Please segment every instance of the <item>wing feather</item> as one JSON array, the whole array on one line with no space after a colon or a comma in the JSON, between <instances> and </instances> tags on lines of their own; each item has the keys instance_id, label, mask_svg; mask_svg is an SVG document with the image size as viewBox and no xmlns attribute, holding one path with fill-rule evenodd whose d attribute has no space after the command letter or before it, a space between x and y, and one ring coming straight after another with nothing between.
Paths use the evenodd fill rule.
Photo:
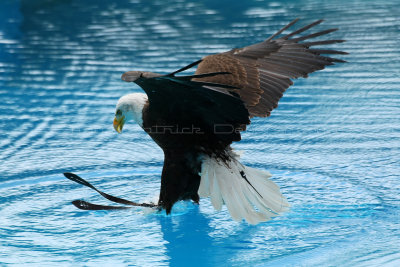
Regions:
<instances>
[{"instance_id":1,"label":"wing feather","mask_svg":"<svg viewBox=\"0 0 400 267\"><path fill-rule=\"evenodd\" d=\"M240 88L240 90L235 90L245 104L251 116L258 116L262 117L269 116L271 111L276 108L280 99L287 88L293 84L292 80L301 77L307 78L310 73L326 68L325 66L332 65L336 62L346 62L342 60L322 55L343 55L348 53L340 51L325 49L309 49L314 46L334 44L343 42L345 40L331 40L309 41L307 40L318 37L324 36L337 30L338 29L329 29L301 36L298 35L323 22L323 20L318 20L301 28L279 38L276 38L299 20L296 19L264 41L245 47L214 55L210 55L203 58L196 71L196 75L211 72L228 72L232 74L201 78L194 78L195 81L210 82L229 85Z\"/></svg>"}]
</instances>

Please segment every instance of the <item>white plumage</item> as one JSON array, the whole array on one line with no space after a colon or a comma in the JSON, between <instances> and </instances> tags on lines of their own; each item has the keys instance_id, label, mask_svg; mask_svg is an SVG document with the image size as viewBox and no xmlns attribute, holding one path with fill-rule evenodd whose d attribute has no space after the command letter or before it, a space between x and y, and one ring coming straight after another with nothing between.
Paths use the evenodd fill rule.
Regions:
<instances>
[{"instance_id":1,"label":"white plumage","mask_svg":"<svg viewBox=\"0 0 400 267\"><path fill-rule=\"evenodd\" d=\"M205 156L202 163L201 174L200 172L201 180L198 191L199 197L210 197L212 204L216 210L221 210L223 204L225 204L230 214L235 221L240 221L244 219L251 224L256 224L260 222L269 220L280 213L289 210L289 205L286 198L282 195L278 186L270 180L271 174L268 172L244 166L239 161L239 155L233 152L232 153L233 160L226 164L217 160L213 157Z\"/></svg>"},{"instance_id":2,"label":"white plumage","mask_svg":"<svg viewBox=\"0 0 400 267\"><path fill-rule=\"evenodd\" d=\"M143 108L148 100L148 98L146 94L142 93L133 93L122 96L119 100L116 107L117 110L121 110L125 117L126 121L132 120L132 119L142 127L143 127L143 121L142 114Z\"/></svg>"}]
</instances>

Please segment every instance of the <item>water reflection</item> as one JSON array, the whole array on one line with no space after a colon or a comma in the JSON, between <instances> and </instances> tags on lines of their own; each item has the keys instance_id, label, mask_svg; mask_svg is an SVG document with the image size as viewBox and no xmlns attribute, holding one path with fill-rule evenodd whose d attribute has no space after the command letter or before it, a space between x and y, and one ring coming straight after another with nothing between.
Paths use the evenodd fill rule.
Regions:
<instances>
[{"instance_id":1,"label":"water reflection","mask_svg":"<svg viewBox=\"0 0 400 267\"><path fill-rule=\"evenodd\" d=\"M184 263L190 263L191 266L209 266L217 264L221 258L217 259L218 253L215 253L219 250L211 236L209 234L211 230L209 226L209 219L199 212L198 206L190 210L187 216L175 216L171 218L158 216L164 240L168 242L165 244L166 250L166 255L169 257L169 266L178 266Z\"/></svg>"}]
</instances>

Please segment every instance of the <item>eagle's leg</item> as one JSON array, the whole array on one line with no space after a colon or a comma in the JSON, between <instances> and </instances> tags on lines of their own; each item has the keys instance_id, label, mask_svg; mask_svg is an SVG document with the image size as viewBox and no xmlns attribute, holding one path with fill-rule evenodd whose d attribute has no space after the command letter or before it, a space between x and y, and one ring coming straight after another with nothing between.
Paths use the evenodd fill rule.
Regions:
<instances>
[{"instance_id":1,"label":"eagle's leg","mask_svg":"<svg viewBox=\"0 0 400 267\"><path fill-rule=\"evenodd\" d=\"M168 215L171 211L172 207L177 201L190 199L197 203L199 202L198 190L200 183L200 178L199 173L201 170L201 159L197 153L189 151L164 151L165 159L161 179L161 187L158 205L165 209Z\"/></svg>"}]
</instances>

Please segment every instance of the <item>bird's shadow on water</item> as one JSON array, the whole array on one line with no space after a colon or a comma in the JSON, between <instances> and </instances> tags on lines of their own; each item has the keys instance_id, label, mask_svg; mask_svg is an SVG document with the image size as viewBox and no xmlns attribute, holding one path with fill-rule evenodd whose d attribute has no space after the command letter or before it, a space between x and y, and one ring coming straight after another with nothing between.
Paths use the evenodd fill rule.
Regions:
<instances>
[{"instance_id":1,"label":"bird's shadow on water","mask_svg":"<svg viewBox=\"0 0 400 267\"><path fill-rule=\"evenodd\" d=\"M156 216L155 217L161 227L163 239L167 242L165 246L167 250L166 253L169 259L169 264L172 266L178 266L183 263L191 264L189 266L207 266L215 263L214 255L207 253L214 245L214 241L210 234L213 230L210 226L210 219L200 212L199 206L188 202L181 203L177 203L178 207L171 215L166 216ZM186 206L183 210L181 205ZM161 212L161 215L165 214L165 212ZM181 212L184 211L184 216Z\"/></svg>"},{"instance_id":2,"label":"bird's shadow on water","mask_svg":"<svg viewBox=\"0 0 400 267\"><path fill-rule=\"evenodd\" d=\"M175 212L171 215L165 216L155 216L161 229L162 236L165 242L166 255L169 259L169 266L181 266L183 262L186 266L208 266L231 265L235 263L242 252L256 247L251 240L252 236L256 235L261 229L266 229L271 232L279 223L275 223L270 222L266 224L250 225L244 221L238 222L233 221L225 209L217 212L210 211L209 207L202 208L198 205L192 204L187 204L186 211L180 214ZM265 258L270 258L269 252L265 252ZM210 205L210 203L203 203L203 205ZM270 239L262 234L265 239ZM252 259L246 259L251 263ZM176 204L181 205L182 201Z\"/></svg>"}]
</instances>

